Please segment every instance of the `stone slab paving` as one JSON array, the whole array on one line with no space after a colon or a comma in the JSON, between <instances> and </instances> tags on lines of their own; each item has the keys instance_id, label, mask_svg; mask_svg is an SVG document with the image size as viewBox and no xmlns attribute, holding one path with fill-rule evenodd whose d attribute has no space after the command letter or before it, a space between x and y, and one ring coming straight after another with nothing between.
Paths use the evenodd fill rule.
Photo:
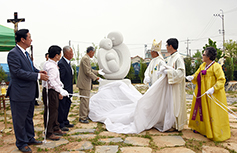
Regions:
<instances>
[{"instance_id":1,"label":"stone slab paving","mask_svg":"<svg viewBox=\"0 0 237 153\"><path fill-rule=\"evenodd\" d=\"M223 146L229 148L227 149L234 150L236 153L237 151L237 144L235 143L223 143Z\"/></svg>"},{"instance_id":2,"label":"stone slab paving","mask_svg":"<svg viewBox=\"0 0 237 153\"><path fill-rule=\"evenodd\" d=\"M86 153L83 151L65 151L63 152L59 152L62 153Z\"/></svg>"},{"instance_id":3,"label":"stone slab paving","mask_svg":"<svg viewBox=\"0 0 237 153\"><path fill-rule=\"evenodd\" d=\"M160 147L164 147L169 146L169 147L180 146L184 146L185 144L185 142L181 136L152 136L153 140L153 141L157 147L158 145L159 149Z\"/></svg>"},{"instance_id":4,"label":"stone slab paving","mask_svg":"<svg viewBox=\"0 0 237 153\"><path fill-rule=\"evenodd\" d=\"M124 140L122 138L118 137L117 138L113 138L101 139L98 141L106 143L112 142L116 143L119 142L123 142Z\"/></svg>"},{"instance_id":5,"label":"stone slab paving","mask_svg":"<svg viewBox=\"0 0 237 153\"><path fill-rule=\"evenodd\" d=\"M7 109L6 114L11 116L11 110L8 110Z\"/></svg>"},{"instance_id":6,"label":"stone slab paving","mask_svg":"<svg viewBox=\"0 0 237 153\"><path fill-rule=\"evenodd\" d=\"M152 149L148 147L124 147L120 148L120 149L122 153L152 153Z\"/></svg>"},{"instance_id":7,"label":"stone slab paving","mask_svg":"<svg viewBox=\"0 0 237 153\"><path fill-rule=\"evenodd\" d=\"M73 122L76 118L74 117L68 117L69 122Z\"/></svg>"},{"instance_id":8,"label":"stone slab paving","mask_svg":"<svg viewBox=\"0 0 237 153\"><path fill-rule=\"evenodd\" d=\"M72 135L69 137L80 139L92 139L96 137L96 135L94 134L81 134L77 135Z\"/></svg>"},{"instance_id":9,"label":"stone slab paving","mask_svg":"<svg viewBox=\"0 0 237 153\"><path fill-rule=\"evenodd\" d=\"M3 142L4 144L8 144L8 145L12 144L16 144L14 143L16 142L15 135L9 135L5 137L4 136Z\"/></svg>"},{"instance_id":10,"label":"stone slab paving","mask_svg":"<svg viewBox=\"0 0 237 153\"><path fill-rule=\"evenodd\" d=\"M39 145L35 146L38 148L45 149L50 149L60 146L60 145L69 143L69 141L65 139L61 138L61 139L57 141L47 140L47 142L42 144L43 145Z\"/></svg>"},{"instance_id":11,"label":"stone slab paving","mask_svg":"<svg viewBox=\"0 0 237 153\"><path fill-rule=\"evenodd\" d=\"M230 127L233 128L237 129L237 123L230 123Z\"/></svg>"},{"instance_id":12,"label":"stone slab paving","mask_svg":"<svg viewBox=\"0 0 237 153\"><path fill-rule=\"evenodd\" d=\"M233 116L229 114L229 121L233 123L237 123L237 119ZM235 116L237 117L236 114Z\"/></svg>"},{"instance_id":13,"label":"stone slab paving","mask_svg":"<svg viewBox=\"0 0 237 153\"><path fill-rule=\"evenodd\" d=\"M75 127L85 129L95 129L97 127L97 123L95 122L89 122L89 124L84 124L79 122L79 123L76 124Z\"/></svg>"},{"instance_id":14,"label":"stone slab paving","mask_svg":"<svg viewBox=\"0 0 237 153\"><path fill-rule=\"evenodd\" d=\"M230 139L226 140L226 142L231 142L236 143L237 141L237 129L231 129L231 135Z\"/></svg>"},{"instance_id":15,"label":"stone slab paving","mask_svg":"<svg viewBox=\"0 0 237 153\"><path fill-rule=\"evenodd\" d=\"M112 137L110 136L115 137L123 137L123 135L121 134L116 133L107 131L104 131L100 133L99 136L106 136L107 137L109 136Z\"/></svg>"},{"instance_id":16,"label":"stone slab paving","mask_svg":"<svg viewBox=\"0 0 237 153\"><path fill-rule=\"evenodd\" d=\"M95 131L95 129L76 129L71 131L67 134L81 133L94 133Z\"/></svg>"},{"instance_id":17,"label":"stone slab paving","mask_svg":"<svg viewBox=\"0 0 237 153\"><path fill-rule=\"evenodd\" d=\"M159 135L164 136L173 135L177 135L180 133L178 131L170 132L161 132L154 128L151 129L146 131L148 133L152 135Z\"/></svg>"},{"instance_id":18,"label":"stone slab paving","mask_svg":"<svg viewBox=\"0 0 237 153\"><path fill-rule=\"evenodd\" d=\"M67 145L66 146L67 149L71 151L78 151L89 150L93 148L93 146L91 142L89 141L82 141L78 142L71 142Z\"/></svg>"},{"instance_id":19,"label":"stone slab paving","mask_svg":"<svg viewBox=\"0 0 237 153\"><path fill-rule=\"evenodd\" d=\"M208 146L202 146L202 153L228 153L230 152L226 149L218 147Z\"/></svg>"},{"instance_id":20,"label":"stone slab paving","mask_svg":"<svg viewBox=\"0 0 237 153\"><path fill-rule=\"evenodd\" d=\"M1 118L0 116L0 121L4 121L5 119L3 115ZM8 117L6 117L6 120L10 120L10 118Z\"/></svg>"},{"instance_id":21,"label":"stone slab paving","mask_svg":"<svg viewBox=\"0 0 237 153\"><path fill-rule=\"evenodd\" d=\"M39 125L37 124L43 125L43 121L41 120L39 120L33 119L34 126Z\"/></svg>"},{"instance_id":22,"label":"stone slab paving","mask_svg":"<svg viewBox=\"0 0 237 153\"><path fill-rule=\"evenodd\" d=\"M111 145L107 146L96 146L95 149L95 153L117 153L118 151L118 146L116 145Z\"/></svg>"},{"instance_id":23,"label":"stone slab paving","mask_svg":"<svg viewBox=\"0 0 237 153\"><path fill-rule=\"evenodd\" d=\"M43 133L44 129L45 128L36 126L34 127L34 131L38 132L42 131Z\"/></svg>"},{"instance_id":24,"label":"stone slab paving","mask_svg":"<svg viewBox=\"0 0 237 153\"><path fill-rule=\"evenodd\" d=\"M184 130L186 129L182 130L183 136L181 137L188 139L194 139L200 141L211 141L202 135L197 133L195 133L191 130Z\"/></svg>"},{"instance_id":25,"label":"stone slab paving","mask_svg":"<svg viewBox=\"0 0 237 153\"><path fill-rule=\"evenodd\" d=\"M192 150L187 148L181 147L177 147L173 148L165 148L155 152L156 153L196 153Z\"/></svg>"},{"instance_id":26,"label":"stone slab paving","mask_svg":"<svg viewBox=\"0 0 237 153\"><path fill-rule=\"evenodd\" d=\"M150 141L150 139L137 137L127 137L124 142L124 143L129 144L140 146L148 146Z\"/></svg>"}]
</instances>

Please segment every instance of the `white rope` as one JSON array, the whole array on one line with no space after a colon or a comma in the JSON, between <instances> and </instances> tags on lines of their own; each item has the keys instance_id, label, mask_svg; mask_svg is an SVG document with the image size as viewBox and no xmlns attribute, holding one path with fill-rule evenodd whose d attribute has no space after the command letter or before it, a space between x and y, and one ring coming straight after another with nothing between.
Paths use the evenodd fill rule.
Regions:
<instances>
[{"instance_id":1,"label":"white rope","mask_svg":"<svg viewBox=\"0 0 237 153\"><path fill-rule=\"evenodd\" d=\"M230 109L218 100L220 104L219 104L214 100L214 97L217 100L212 94L212 97L211 97L208 95L209 98L212 99L217 105L220 106L222 109L225 110L226 112L229 113L231 116L233 116L235 119L237 119L237 117L235 115L237 115L236 113L235 113ZM235 114L235 115L232 114L230 112L228 112L228 110ZM225 108L222 107L224 106ZM220 104L222 104L220 105ZM222 106L221 106L222 105Z\"/></svg>"},{"instance_id":2,"label":"white rope","mask_svg":"<svg viewBox=\"0 0 237 153\"><path fill-rule=\"evenodd\" d=\"M212 95L211 96L207 94L207 95L213 102L219 106L228 113L236 119L237 119L236 115L237 116L237 114L236 113L231 110L231 109L226 106L215 97ZM199 98L200 98L206 94L205 92L204 94L198 97ZM193 91L193 95L196 97L195 93ZM234 113L235 115L231 114L230 112ZM216 101L216 100L219 102L218 104ZM231 112L226 111L228 110ZM223 108L224 107L226 108Z\"/></svg>"},{"instance_id":3,"label":"white rope","mask_svg":"<svg viewBox=\"0 0 237 153\"><path fill-rule=\"evenodd\" d=\"M73 94L69 93L69 95L77 97L89 98L91 97L84 96L77 94Z\"/></svg>"},{"instance_id":4,"label":"white rope","mask_svg":"<svg viewBox=\"0 0 237 153\"><path fill-rule=\"evenodd\" d=\"M216 99L216 101L217 101L225 107L230 111L237 116L237 114L229 108L222 103L212 95L212 98Z\"/></svg>"},{"instance_id":5,"label":"white rope","mask_svg":"<svg viewBox=\"0 0 237 153\"><path fill-rule=\"evenodd\" d=\"M43 143L49 143L51 142L47 142L46 137L48 124L49 118L49 105L48 92L48 83L49 82L45 81L46 85L46 89L47 103L47 113L46 111L47 115L47 119L46 122L45 133Z\"/></svg>"}]
</instances>

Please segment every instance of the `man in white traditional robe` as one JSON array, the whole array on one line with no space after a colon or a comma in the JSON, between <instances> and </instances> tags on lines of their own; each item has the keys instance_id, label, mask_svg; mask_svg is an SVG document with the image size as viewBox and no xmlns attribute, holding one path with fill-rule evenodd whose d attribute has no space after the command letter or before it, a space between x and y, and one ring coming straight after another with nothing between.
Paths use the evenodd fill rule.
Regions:
<instances>
[{"instance_id":1,"label":"man in white traditional robe","mask_svg":"<svg viewBox=\"0 0 237 153\"><path fill-rule=\"evenodd\" d=\"M167 69L163 71L167 74L168 80L168 84L172 84L172 95L174 107L174 114L176 119L173 128L175 128L170 130L170 131L175 130L181 131L183 128L186 123L187 125L187 117L186 104L185 85L185 66L184 61L181 55L177 52L178 46L178 40L175 38L171 38L166 41L166 47L169 54L170 52L170 56L168 60L168 66L165 67L169 69Z\"/></svg>"},{"instance_id":2,"label":"man in white traditional robe","mask_svg":"<svg viewBox=\"0 0 237 153\"><path fill-rule=\"evenodd\" d=\"M149 84L150 87L156 80L158 80L161 75L157 75L157 73L156 72L160 70L161 65L165 66L165 62L161 54L161 48L162 42L161 40L158 44L155 39L154 39L151 49L151 54L152 58L153 58L149 64L149 65L146 70L144 75L145 77L143 82L146 84Z\"/></svg>"}]
</instances>

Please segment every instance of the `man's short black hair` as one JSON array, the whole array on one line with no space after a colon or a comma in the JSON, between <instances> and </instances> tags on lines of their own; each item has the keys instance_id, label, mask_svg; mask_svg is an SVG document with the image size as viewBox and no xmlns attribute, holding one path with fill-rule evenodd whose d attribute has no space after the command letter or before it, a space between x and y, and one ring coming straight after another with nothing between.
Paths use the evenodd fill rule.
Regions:
<instances>
[{"instance_id":1,"label":"man's short black hair","mask_svg":"<svg viewBox=\"0 0 237 153\"><path fill-rule=\"evenodd\" d=\"M30 31L27 29L22 29L18 30L15 34L15 40L16 42L20 42L21 41L21 37L22 38L26 39L27 37L27 33Z\"/></svg>"},{"instance_id":2,"label":"man's short black hair","mask_svg":"<svg viewBox=\"0 0 237 153\"><path fill-rule=\"evenodd\" d=\"M208 47L204 50L206 51L206 56L210 58L209 59L213 61L213 59L214 61L217 55L217 52L215 48L213 47Z\"/></svg>"},{"instance_id":3,"label":"man's short black hair","mask_svg":"<svg viewBox=\"0 0 237 153\"><path fill-rule=\"evenodd\" d=\"M89 51L94 51L94 47L90 46L87 48L87 53L91 52Z\"/></svg>"},{"instance_id":4,"label":"man's short black hair","mask_svg":"<svg viewBox=\"0 0 237 153\"><path fill-rule=\"evenodd\" d=\"M60 55L62 49L60 49L62 48L56 45L51 45L53 46L49 47L48 52L49 54L49 58L53 58L57 55L56 54Z\"/></svg>"},{"instance_id":5,"label":"man's short black hair","mask_svg":"<svg viewBox=\"0 0 237 153\"><path fill-rule=\"evenodd\" d=\"M178 49L178 45L179 43L177 39L175 38L171 38L166 41L167 45L169 45L170 46L171 45L176 51Z\"/></svg>"}]
</instances>

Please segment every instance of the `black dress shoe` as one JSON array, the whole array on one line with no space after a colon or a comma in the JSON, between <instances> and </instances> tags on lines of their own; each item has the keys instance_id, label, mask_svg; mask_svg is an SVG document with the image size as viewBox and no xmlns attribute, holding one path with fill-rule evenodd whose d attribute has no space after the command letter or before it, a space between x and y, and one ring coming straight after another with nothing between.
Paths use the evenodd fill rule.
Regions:
<instances>
[{"instance_id":1,"label":"black dress shoe","mask_svg":"<svg viewBox=\"0 0 237 153\"><path fill-rule=\"evenodd\" d=\"M64 125L69 128L74 127L74 125L72 124L66 124L68 125Z\"/></svg>"},{"instance_id":2,"label":"black dress shoe","mask_svg":"<svg viewBox=\"0 0 237 153\"><path fill-rule=\"evenodd\" d=\"M89 122L86 118L86 120L79 119L79 122L88 124Z\"/></svg>"},{"instance_id":3,"label":"black dress shoe","mask_svg":"<svg viewBox=\"0 0 237 153\"><path fill-rule=\"evenodd\" d=\"M33 141L28 143L28 145L41 145L42 143L42 141L35 140Z\"/></svg>"},{"instance_id":4,"label":"black dress shoe","mask_svg":"<svg viewBox=\"0 0 237 153\"><path fill-rule=\"evenodd\" d=\"M32 151L30 147L28 146L26 146L18 150L22 151L20 152L28 153L32 153Z\"/></svg>"},{"instance_id":5,"label":"black dress shoe","mask_svg":"<svg viewBox=\"0 0 237 153\"><path fill-rule=\"evenodd\" d=\"M68 131L70 130L66 127L61 128L62 131Z\"/></svg>"}]
</instances>

